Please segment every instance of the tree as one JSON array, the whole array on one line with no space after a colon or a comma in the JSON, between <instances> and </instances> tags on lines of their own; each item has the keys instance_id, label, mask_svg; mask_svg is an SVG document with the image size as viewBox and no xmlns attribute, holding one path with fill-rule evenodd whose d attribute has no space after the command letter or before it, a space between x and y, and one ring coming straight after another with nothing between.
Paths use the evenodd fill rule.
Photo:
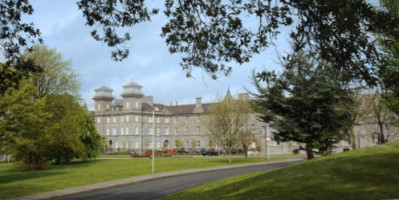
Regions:
<instances>
[{"instance_id":1,"label":"tree","mask_svg":"<svg viewBox=\"0 0 399 200\"><path fill-rule=\"evenodd\" d=\"M191 142L191 146L194 150L197 144L197 142L194 138Z\"/></svg>"},{"instance_id":2,"label":"tree","mask_svg":"<svg viewBox=\"0 0 399 200\"><path fill-rule=\"evenodd\" d=\"M376 123L378 128L377 135L377 143L382 144L388 141L389 138L393 136L389 131L390 128L394 123L397 118L395 114L387 106L387 105L379 90L375 90L374 94L370 93L364 94L361 97L361 104L362 102L361 111L362 115L360 118L360 120L370 123Z\"/></svg>"},{"instance_id":3,"label":"tree","mask_svg":"<svg viewBox=\"0 0 399 200\"><path fill-rule=\"evenodd\" d=\"M314 143L318 142L324 150L328 151L334 143L347 136L350 127L348 123L352 117L348 111L352 104L351 90L347 86L347 82L342 79L343 75L340 71L331 70L326 62L316 60L312 60L311 54L295 53L284 58L285 63L283 63L284 71L279 75L273 72L263 72L253 76L254 82L257 89L257 93L255 97L254 109L261 114L260 119L268 123L275 129L274 136L283 141L293 141L305 143L306 145L307 158L310 159L314 158L313 151ZM261 85L263 81L267 86Z\"/></svg>"},{"instance_id":4,"label":"tree","mask_svg":"<svg viewBox=\"0 0 399 200\"><path fill-rule=\"evenodd\" d=\"M176 139L175 142L175 147L178 148L182 147L183 146L182 142L178 139Z\"/></svg>"},{"instance_id":5,"label":"tree","mask_svg":"<svg viewBox=\"0 0 399 200\"><path fill-rule=\"evenodd\" d=\"M246 131L242 131L239 135L240 143L241 144L244 151L245 157L247 160L249 147L252 143L254 143L258 144L255 146L260 147L260 144L258 138L254 135L252 131L248 130L244 130Z\"/></svg>"},{"instance_id":6,"label":"tree","mask_svg":"<svg viewBox=\"0 0 399 200\"><path fill-rule=\"evenodd\" d=\"M379 62L379 52L375 49L377 44L370 33L383 33L394 39L399 39L399 20L393 17L392 13L387 10L376 9L365 0L346 0L336 1L314 0L295 0L261 1L248 0L236 1L205 1L201 0L183 1L166 0L164 12L168 20L162 29L162 35L165 39L171 53L184 53L181 64L189 77L192 67L198 67L209 73L215 78L219 72L229 74L232 70L230 63L235 62L239 64L249 62L254 54L258 54L270 45L279 34L282 27L293 27L290 37L301 41L295 47L296 51L306 48L315 50L319 60L325 60L329 62L331 68L340 68L345 67L354 77L364 80L369 84L376 84L376 78L374 74L375 68ZM86 25L93 27L91 34L94 39L106 43L109 47L116 48L112 52L112 57L116 60L122 60L128 56L130 50L123 45L131 39L130 33L126 32L126 28L150 20L152 15L158 14L159 9L150 9L149 1L141 0L137 1L121 0L117 1L103 0L79 0L77 4L86 19ZM33 39L40 38L39 31L31 24L27 25L21 22L21 15L25 14L30 15L34 10L27 0L8 0L0 4L3 11L0 19L5 19L1 25L2 34L0 38L6 45L2 47L9 52L8 57L18 54L20 46L26 46L26 38ZM27 27L25 28L11 28L9 27ZM21 37L25 33L27 37Z\"/></svg>"},{"instance_id":7,"label":"tree","mask_svg":"<svg viewBox=\"0 0 399 200\"><path fill-rule=\"evenodd\" d=\"M2 80L0 83L0 96L2 96L7 90L11 88L18 89L20 85L20 81L29 77L33 73L35 74L43 72L42 71L41 67L36 66L32 60L27 60L25 61L19 60L15 62L13 62L9 61L4 63L0 63L0 80Z\"/></svg>"},{"instance_id":8,"label":"tree","mask_svg":"<svg viewBox=\"0 0 399 200\"><path fill-rule=\"evenodd\" d=\"M84 159L96 157L103 148L103 139L100 134L96 130L91 115L86 109L85 107L81 106L73 96L66 94L62 95L50 95L46 97L46 111L52 114L52 118L48 122L48 124L55 124L49 128L48 138L51 142L49 147L49 159L54 160L56 164L68 163L73 159Z\"/></svg>"},{"instance_id":9,"label":"tree","mask_svg":"<svg viewBox=\"0 0 399 200\"><path fill-rule=\"evenodd\" d=\"M17 160L21 160L25 167L29 169L43 169L48 164L49 160L47 156L49 152L47 147L49 146L50 142L47 134L50 128L47 122L53 116L45 110L46 104L45 99L38 99L32 100L32 97L35 93L35 87L26 80L22 80L20 89L11 88L4 94L0 100L0 105L2 116L0 119L0 132L4 134L3 140L3 144L5 144Z\"/></svg>"},{"instance_id":10,"label":"tree","mask_svg":"<svg viewBox=\"0 0 399 200\"><path fill-rule=\"evenodd\" d=\"M33 83L37 88L37 94L36 98L41 98L51 94L62 94L67 93L72 94L76 96L78 95L79 84L77 80L77 74L73 71L70 60L67 61L63 60L61 53L57 53L55 49L50 49L44 45L36 45L31 49L24 52L21 57L23 61L33 61L34 64L42 70L42 73L36 73L32 78Z\"/></svg>"},{"instance_id":11,"label":"tree","mask_svg":"<svg viewBox=\"0 0 399 200\"><path fill-rule=\"evenodd\" d=\"M213 140L209 140L208 145L210 148L214 146L214 144Z\"/></svg>"},{"instance_id":12,"label":"tree","mask_svg":"<svg viewBox=\"0 0 399 200\"><path fill-rule=\"evenodd\" d=\"M35 43L37 37L38 42L42 42L40 35L40 30L35 28L33 23L26 23L21 21L24 14L31 15L34 10L30 4L28 0L6 0L0 2L0 17L1 21L0 26L0 41L1 47L6 58L13 62L19 59L19 54L22 47L26 47L30 43Z\"/></svg>"},{"instance_id":13,"label":"tree","mask_svg":"<svg viewBox=\"0 0 399 200\"><path fill-rule=\"evenodd\" d=\"M389 109L399 115L399 87L397 83L399 82L399 42L398 38L393 37L388 34L382 33L380 34L375 34L379 37L379 42L382 48L384 65L381 66L379 70L379 74L381 81L381 95L384 101ZM392 14L392 18L399 19L399 6L398 1L392 0L380 0L381 7L385 10ZM399 30L397 27L395 31ZM385 42L389 40L391 42Z\"/></svg>"},{"instance_id":14,"label":"tree","mask_svg":"<svg viewBox=\"0 0 399 200\"><path fill-rule=\"evenodd\" d=\"M207 128L211 135L213 141L215 141L219 146L226 147L229 158L229 163L233 162L232 161L231 156L231 152L232 148L237 146L241 143L239 139L241 131L244 127L248 120L251 109L248 101L243 99L235 99L228 95L227 94L225 99L220 100L216 103L210 105L208 109L208 116L203 122Z\"/></svg>"}]
</instances>

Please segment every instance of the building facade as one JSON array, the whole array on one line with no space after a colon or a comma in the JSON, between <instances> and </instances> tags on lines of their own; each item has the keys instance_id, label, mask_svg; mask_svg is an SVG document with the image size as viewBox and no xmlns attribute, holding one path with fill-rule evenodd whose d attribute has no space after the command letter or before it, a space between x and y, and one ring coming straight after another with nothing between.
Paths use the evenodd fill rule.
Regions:
<instances>
[{"instance_id":1,"label":"building facade","mask_svg":"<svg viewBox=\"0 0 399 200\"><path fill-rule=\"evenodd\" d=\"M140 151L151 149L153 144L153 132L155 132L155 149L160 150L175 148L177 141L181 143L182 147L195 148L202 148L215 147L221 149L213 142L211 142L212 138L207 129L201 122L206 115L210 103L202 103L202 99L198 97L195 100L196 104L178 105L166 105L153 102L153 97L142 94L142 86L134 82L123 86L123 92L120 99L115 99L112 94L113 90L105 86L95 89L95 94L93 98L95 102L95 108L94 115L96 126L99 132L106 137L108 148L115 150L122 150L133 149ZM252 113L247 125L259 140L260 149L260 153L265 154L268 148L270 154L291 154L294 149L298 149L301 144L296 142L282 142L278 143L271 138L272 129L268 127L266 123L257 120L256 113ZM355 127L355 132L364 135L356 137L357 142L363 147L368 146L375 145L374 141L373 134L368 134L369 130L374 131L363 124L360 124ZM333 151L340 152L345 148L353 148L348 141L341 141ZM245 98L249 95L244 93L239 95L240 98ZM231 95L228 89L226 95Z\"/></svg>"}]
</instances>

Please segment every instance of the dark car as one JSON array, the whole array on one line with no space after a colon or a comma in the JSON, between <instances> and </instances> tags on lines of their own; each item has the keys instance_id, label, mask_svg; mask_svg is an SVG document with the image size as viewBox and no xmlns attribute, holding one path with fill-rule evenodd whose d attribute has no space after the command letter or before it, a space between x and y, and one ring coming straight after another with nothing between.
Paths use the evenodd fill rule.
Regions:
<instances>
[{"instance_id":1,"label":"dark car","mask_svg":"<svg viewBox=\"0 0 399 200\"><path fill-rule=\"evenodd\" d=\"M189 151L190 153L189 148L180 148L178 151L178 153L189 153Z\"/></svg>"},{"instance_id":2,"label":"dark car","mask_svg":"<svg viewBox=\"0 0 399 200\"><path fill-rule=\"evenodd\" d=\"M208 149L203 149L202 152L203 157L204 156L208 155L211 156L215 156L213 155L217 156L218 155L218 151L217 153L216 149L212 148Z\"/></svg>"}]
</instances>

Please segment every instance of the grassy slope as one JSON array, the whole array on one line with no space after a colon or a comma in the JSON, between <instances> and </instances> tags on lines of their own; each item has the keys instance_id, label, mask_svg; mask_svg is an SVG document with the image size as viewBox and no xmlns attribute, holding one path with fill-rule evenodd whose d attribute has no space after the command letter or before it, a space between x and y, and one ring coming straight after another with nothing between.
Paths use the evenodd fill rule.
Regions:
<instances>
[{"instance_id":1,"label":"grassy slope","mask_svg":"<svg viewBox=\"0 0 399 200\"><path fill-rule=\"evenodd\" d=\"M260 199L395 199L399 198L399 142L393 142L387 144L344 153L328 157L313 160L283 169L252 174L219 181L209 184L203 185L169 197L167 199Z\"/></svg>"},{"instance_id":2,"label":"grassy slope","mask_svg":"<svg viewBox=\"0 0 399 200\"><path fill-rule=\"evenodd\" d=\"M12 164L4 164L0 165L0 199L8 198L41 192L102 182L149 174L151 174L152 159L114 159L112 160L99 160L60 166L56 166L49 170L37 171L22 171ZM155 160L155 169L156 173L196 168L226 165L228 164L227 158L204 158L195 158L197 159L183 158L176 159L170 158L160 158ZM247 160L243 159L235 158L232 164L239 164L253 162L265 161L265 159L256 158Z\"/></svg>"}]
</instances>

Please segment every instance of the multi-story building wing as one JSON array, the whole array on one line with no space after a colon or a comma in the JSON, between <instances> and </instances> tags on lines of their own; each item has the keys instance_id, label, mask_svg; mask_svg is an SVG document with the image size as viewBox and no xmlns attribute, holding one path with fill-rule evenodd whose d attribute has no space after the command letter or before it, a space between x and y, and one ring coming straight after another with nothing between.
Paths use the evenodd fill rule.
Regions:
<instances>
[{"instance_id":1,"label":"multi-story building wing","mask_svg":"<svg viewBox=\"0 0 399 200\"><path fill-rule=\"evenodd\" d=\"M155 148L159 150L171 149L176 147L176 142L180 141L183 147L206 148L210 146L211 135L201 121L205 118L210 103L203 103L201 98L196 98L195 104L181 105L171 105L167 106L163 104L153 103L153 96L146 96L141 92L142 86L134 82L131 82L123 87L122 99L115 99L112 94L113 90L105 86L95 89L95 96L92 98L95 102L95 110L94 114L97 130L107 138L108 148L115 150L123 150L130 149L141 150L152 149L152 141L153 132L155 132ZM275 142L271 136L273 131L272 129L267 130L267 124L257 120L257 113L252 113L250 118L245 128L249 128L260 141L260 150L263 155L268 148L270 154L288 154L292 153L294 149L298 149L301 144L294 142ZM350 144L346 141L342 141L334 151L339 152L346 148L351 148ZM247 93L239 94L239 98L249 98ZM228 89L225 97L232 97ZM220 148L214 142L213 142L213 147ZM359 129L355 126L355 130Z\"/></svg>"}]
</instances>

